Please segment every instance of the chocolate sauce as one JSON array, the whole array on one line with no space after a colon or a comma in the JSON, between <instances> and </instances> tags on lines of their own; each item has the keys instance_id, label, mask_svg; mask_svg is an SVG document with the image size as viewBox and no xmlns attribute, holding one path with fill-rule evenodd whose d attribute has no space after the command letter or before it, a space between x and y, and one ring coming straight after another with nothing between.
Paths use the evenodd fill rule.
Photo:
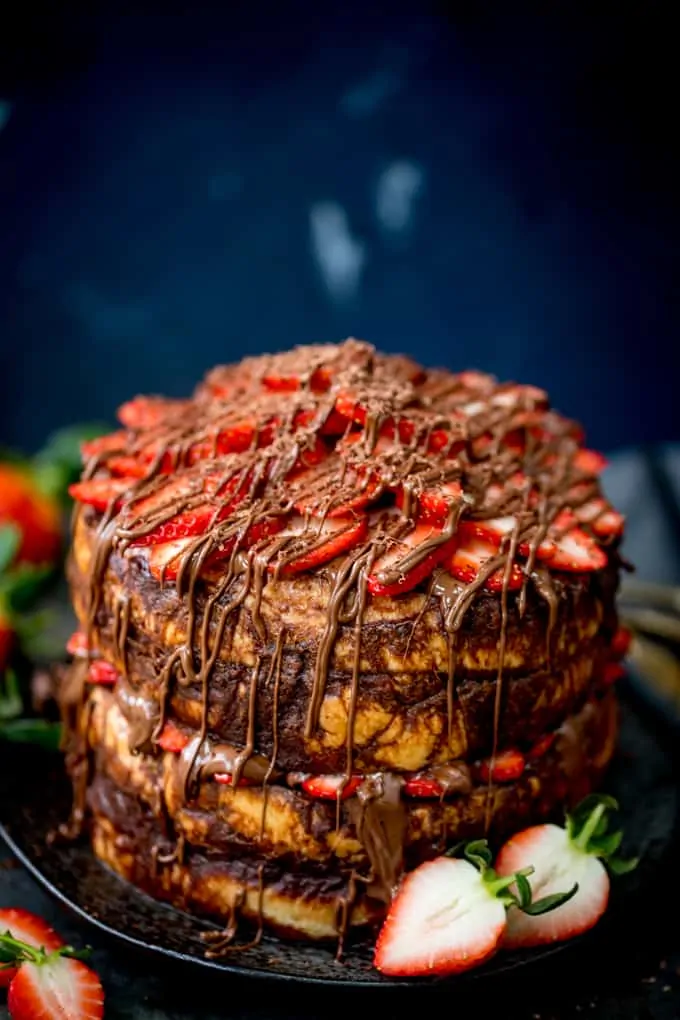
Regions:
<instances>
[{"instance_id":1,"label":"chocolate sauce","mask_svg":"<svg viewBox=\"0 0 680 1020\"><path fill-rule=\"evenodd\" d=\"M390 902L403 868L403 845L406 822L406 813L401 797L401 782L397 776L389 773L381 773L367 777L357 791L357 795L346 802L350 817L356 828L358 839L365 849L371 865L371 872L367 884L367 893L372 897L386 903Z\"/></svg>"}]
</instances>

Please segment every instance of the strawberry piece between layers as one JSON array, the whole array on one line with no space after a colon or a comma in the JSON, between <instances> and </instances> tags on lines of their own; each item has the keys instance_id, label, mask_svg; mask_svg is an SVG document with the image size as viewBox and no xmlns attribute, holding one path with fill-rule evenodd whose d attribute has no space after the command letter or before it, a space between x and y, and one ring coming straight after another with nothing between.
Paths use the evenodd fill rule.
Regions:
<instances>
[{"instance_id":1,"label":"strawberry piece between layers","mask_svg":"<svg viewBox=\"0 0 680 1020\"><path fill-rule=\"evenodd\" d=\"M163 750L172 753L180 753L185 749L189 742L189 737L183 732L171 721L167 721L164 725L163 729L157 741L158 746Z\"/></svg>"},{"instance_id":2,"label":"strawberry piece between layers","mask_svg":"<svg viewBox=\"0 0 680 1020\"><path fill-rule=\"evenodd\" d=\"M321 799L334 800L340 799L344 800L354 795L365 779L360 775L353 775L349 779L344 775L319 775L310 777L302 781L302 789L310 796Z\"/></svg>"},{"instance_id":3,"label":"strawberry piece between layers","mask_svg":"<svg viewBox=\"0 0 680 1020\"><path fill-rule=\"evenodd\" d=\"M405 795L416 798L441 798L446 792L444 786L435 779L430 777L414 775L407 778L404 782L403 791Z\"/></svg>"},{"instance_id":4,"label":"strawberry piece between layers","mask_svg":"<svg viewBox=\"0 0 680 1020\"><path fill-rule=\"evenodd\" d=\"M89 683L107 686L112 686L116 684L119 678L119 674L115 668L106 661L102 659L97 659L90 664L87 678Z\"/></svg>"},{"instance_id":5,"label":"strawberry piece between layers","mask_svg":"<svg viewBox=\"0 0 680 1020\"><path fill-rule=\"evenodd\" d=\"M449 557L456 544L456 538L441 540L413 566L408 568L407 559L413 552L433 540L442 537L442 530L435 525L424 523L420 523L404 536L394 541L390 548L375 561L372 572L368 577L367 584L369 592L375 596L391 596L405 593L411 590L430 575L435 567ZM390 580L390 575L398 574L397 580Z\"/></svg>"},{"instance_id":6,"label":"strawberry piece between layers","mask_svg":"<svg viewBox=\"0 0 680 1020\"><path fill-rule=\"evenodd\" d=\"M509 749L498 753L494 758L484 759L480 766L480 776L484 782L502 783L516 781L523 774L526 764L526 760L523 754L517 750Z\"/></svg>"},{"instance_id":7,"label":"strawberry piece between layers","mask_svg":"<svg viewBox=\"0 0 680 1020\"><path fill-rule=\"evenodd\" d=\"M20 908L2 908L0 912L0 933L5 934L9 933L12 937L37 949L43 947L47 950L55 950L62 946L63 942L59 935L40 917ZM16 967L0 965L0 988L8 987L17 972Z\"/></svg>"},{"instance_id":8,"label":"strawberry piece between layers","mask_svg":"<svg viewBox=\"0 0 680 1020\"><path fill-rule=\"evenodd\" d=\"M609 797L593 795L584 800L568 818L566 828L550 824L531 827L510 838L500 851L496 863L497 873L507 876L530 865L534 870L528 878L531 890L545 897L569 887L578 887L574 895L552 912L534 918L511 907L503 943L508 948L526 947L563 941L583 933L593 927L604 913L609 899L610 883L607 867L615 874L625 873L637 864L635 860L624 861L616 856L622 833L607 833L607 811L618 809L616 802Z\"/></svg>"}]
</instances>

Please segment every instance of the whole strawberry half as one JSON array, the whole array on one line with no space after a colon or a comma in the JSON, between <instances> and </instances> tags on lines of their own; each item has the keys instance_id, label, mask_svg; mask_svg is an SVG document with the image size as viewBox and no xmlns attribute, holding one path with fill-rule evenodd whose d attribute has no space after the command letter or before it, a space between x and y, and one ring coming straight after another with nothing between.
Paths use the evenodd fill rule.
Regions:
<instances>
[{"instance_id":1,"label":"whole strawberry half","mask_svg":"<svg viewBox=\"0 0 680 1020\"><path fill-rule=\"evenodd\" d=\"M535 946L566 940L590 930L604 914L609 900L610 884L608 869L617 874L630 870L638 861L632 860L624 861L616 856L622 837L622 832L608 832L608 813L618 808L615 800L602 795L594 795L585 799L567 819L565 828L550 823L532 827L512 837L501 849L496 862L496 870L504 876L516 873L531 863L534 872L527 879L533 895L545 897L569 886L578 886L575 896L547 915L532 916L510 907L503 945L508 948Z\"/></svg>"},{"instance_id":2,"label":"whole strawberry half","mask_svg":"<svg viewBox=\"0 0 680 1020\"><path fill-rule=\"evenodd\" d=\"M406 876L391 905L387 918L378 938L374 960L375 967L384 974L394 976L448 975L466 971L488 960L501 945L506 927L506 910L510 905L537 914L555 909L575 893L573 889L537 901L533 900L525 878L533 870L529 865L517 873L501 876L491 867L491 853L485 840L478 840L464 845L461 858L441 857L424 864ZM520 892L515 896L510 887L517 882Z\"/></svg>"},{"instance_id":3,"label":"whole strawberry half","mask_svg":"<svg viewBox=\"0 0 680 1020\"><path fill-rule=\"evenodd\" d=\"M80 959L90 951L79 952L68 946L59 946L49 951L44 945L36 945L16 937L8 930L6 934L0 934L0 963L14 967L16 971L9 987L7 1003L12 1020L100 1020L104 1010L104 992L98 976Z\"/></svg>"},{"instance_id":4,"label":"whole strawberry half","mask_svg":"<svg viewBox=\"0 0 680 1020\"><path fill-rule=\"evenodd\" d=\"M40 917L20 908L5 908L0 910L0 932L36 948L56 949L64 944L56 932ZM7 987L17 972L11 961L13 957L12 953L8 954L11 958L3 962L4 950L0 945L0 987Z\"/></svg>"}]
</instances>

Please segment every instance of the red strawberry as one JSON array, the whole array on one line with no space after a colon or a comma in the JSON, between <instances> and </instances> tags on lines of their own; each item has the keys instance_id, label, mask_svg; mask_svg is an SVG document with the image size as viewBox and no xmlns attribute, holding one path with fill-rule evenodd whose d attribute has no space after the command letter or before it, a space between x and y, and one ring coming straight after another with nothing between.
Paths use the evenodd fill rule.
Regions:
<instances>
[{"instance_id":1,"label":"red strawberry","mask_svg":"<svg viewBox=\"0 0 680 1020\"><path fill-rule=\"evenodd\" d=\"M89 649L87 636L83 631L77 630L69 638L66 645L66 651L71 655L75 657L87 657L89 653Z\"/></svg>"},{"instance_id":2,"label":"red strawberry","mask_svg":"<svg viewBox=\"0 0 680 1020\"><path fill-rule=\"evenodd\" d=\"M25 943L37 949L42 947L51 951L60 947L64 944L58 934L41 918L21 908L5 908L0 910L0 934L8 934L14 939ZM2 947L0 943L0 987L8 987L17 971L15 967L3 965L2 960Z\"/></svg>"},{"instance_id":3,"label":"red strawberry","mask_svg":"<svg viewBox=\"0 0 680 1020\"><path fill-rule=\"evenodd\" d=\"M12 564L25 563L40 565L53 563L58 555L61 545L61 514L56 500L40 491L32 472L20 466L6 462L0 464L0 530L6 525L18 529L19 544L11 558Z\"/></svg>"},{"instance_id":4,"label":"red strawberry","mask_svg":"<svg viewBox=\"0 0 680 1020\"><path fill-rule=\"evenodd\" d=\"M263 385L268 389L278 392L294 392L300 389L302 385L300 377L294 373L288 374L281 372L273 372L262 377ZM332 384L332 373L329 366L320 366L312 372L308 382L309 389L316 393L326 392Z\"/></svg>"},{"instance_id":5,"label":"red strawberry","mask_svg":"<svg viewBox=\"0 0 680 1020\"><path fill-rule=\"evenodd\" d=\"M66 947L47 953L41 950L36 950L26 945L22 963L10 986L8 996L8 1009L13 1020L100 1020L104 1014L104 993L99 977L83 961L68 955L74 951Z\"/></svg>"},{"instance_id":6,"label":"red strawberry","mask_svg":"<svg viewBox=\"0 0 680 1020\"><path fill-rule=\"evenodd\" d=\"M580 449L575 452L572 462L573 467L579 472L590 475L599 475L607 466L608 462L606 458L599 452L586 449Z\"/></svg>"},{"instance_id":7,"label":"red strawberry","mask_svg":"<svg viewBox=\"0 0 680 1020\"><path fill-rule=\"evenodd\" d=\"M498 550L496 546L477 538L468 538L462 540L461 544L456 548L450 564L451 573L460 580L468 584L474 582L479 572L489 559L498 556ZM484 586L490 591L501 591L503 584L504 568L501 564L486 580ZM510 573L508 586L510 590L519 589L522 585L524 576L518 564L513 564Z\"/></svg>"},{"instance_id":8,"label":"red strawberry","mask_svg":"<svg viewBox=\"0 0 680 1020\"><path fill-rule=\"evenodd\" d=\"M604 686L611 686L624 677L626 673L625 669L619 662L609 662L611 663L606 663L603 669L602 680Z\"/></svg>"},{"instance_id":9,"label":"red strawberry","mask_svg":"<svg viewBox=\"0 0 680 1020\"><path fill-rule=\"evenodd\" d=\"M374 562L373 570L367 581L368 590L376 597L398 595L409 591L430 575L435 567L450 556L456 544L456 538L443 541L436 545L414 566L408 567L407 559L413 551L442 534L441 529L435 524L420 523L404 536L395 541L389 549ZM397 580L390 580L390 575L398 574Z\"/></svg>"},{"instance_id":10,"label":"red strawberry","mask_svg":"<svg viewBox=\"0 0 680 1020\"><path fill-rule=\"evenodd\" d=\"M221 785L233 786L233 778L231 774L227 773L216 773L213 777L214 781ZM245 776L241 776L237 785L240 787L250 786L254 785L254 781Z\"/></svg>"},{"instance_id":11,"label":"red strawberry","mask_svg":"<svg viewBox=\"0 0 680 1020\"><path fill-rule=\"evenodd\" d=\"M303 790L309 795L315 798L333 800L346 799L354 795L363 782L363 775L353 775L347 782L347 777L343 775L319 775L305 779L302 783Z\"/></svg>"},{"instance_id":12,"label":"red strawberry","mask_svg":"<svg viewBox=\"0 0 680 1020\"><path fill-rule=\"evenodd\" d=\"M404 781L403 792L408 796L419 798L439 798L443 796L445 792L444 786L435 779L427 776L414 775L409 777Z\"/></svg>"},{"instance_id":13,"label":"red strawberry","mask_svg":"<svg viewBox=\"0 0 680 1020\"><path fill-rule=\"evenodd\" d=\"M502 783L515 781L523 774L526 763L526 759L518 750L510 749L498 753L495 757L484 760L480 766L480 776L484 782Z\"/></svg>"},{"instance_id":14,"label":"red strawberry","mask_svg":"<svg viewBox=\"0 0 680 1020\"><path fill-rule=\"evenodd\" d=\"M585 932L596 924L606 909L610 890L610 881L603 860L614 874L621 873L635 866L635 861L622 861L614 856L620 844L621 833L607 833L607 811L617 809L616 802L607 797L590 796L567 819L566 829L552 824L534 826L512 837L501 850L496 861L496 869L500 875L509 875L531 864L534 870L528 881L532 891L546 897L557 891L577 885L577 890L571 899L544 916L531 917L511 907L503 943L508 948L532 946L565 940Z\"/></svg>"},{"instance_id":15,"label":"red strawberry","mask_svg":"<svg viewBox=\"0 0 680 1020\"><path fill-rule=\"evenodd\" d=\"M336 457L329 457L323 462L306 470L294 472L289 478L289 490L295 506L300 513L309 513L330 518L351 516L379 497L383 489L381 482L374 474L363 478L350 468L343 470L343 463Z\"/></svg>"},{"instance_id":16,"label":"red strawberry","mask_svg":"<svg viewBox=\"0 0 680 1020\"><path fill-rule=\"evenodd\" d=\"M587 572L602 569L607 565L607 555L595 542L592 538L579 528L573 528L560 537L553 539L555 546L555 551L549 562L550 569L578 572Z\"/></svg>"},{"instance_id":17,"label":"red strawberry","mask_svg":"<svg viewBox=\"0 0 680 1020\"><path fill-rule=\"evenodd\" d=\"M181 753L189 742L189 737L185 734L171 721L167 721L164 725L163 729L157 741L158 745L162 750L173 753Z\"/></svg>"},{"instance_id":18,"label":"red strawberry","mask_svg":"<svg viewBox=\"0 0 680 1020\"><path fill-rule=\"evenodd\" d=\"M117 455L107 459L106 464L106 468L110 471L112 475L137 479L146 477L153 462L153 458L146 456Z\"/></svg>"},{"instance_id":19,"label":"red strawberry","mask_svg":"<svg viewBox=\"0 0 680 1020\"><path fill-rule=\"evenodd\" d=\"M160 424L170 418L177 418L183 409L189 405L187 401L155 397L139 396L121 405L118 411L118 417L122 424L132 429L150 429Z\"/></svg>"},{"instance_id":20,"label":"red strawberry","mask_svg":"<svg viewBox=\"0 0 680 1020\"><path fill-rule=\"evenodd\" d=\"M499 949L506 927L506 907L516 904L535 913L553 909L567 898L568 893L549 901L532 902L525 876L531 873L531 867L526 868L519 874L500 877L491 867L491 854L485 840L468 843L463 851L466 859L439 858L425 863L405 877L390 907L387 918L377 940L374 962L377 969L389 976L448 975L468 970L488 960ZM515 880L523 881L521 899L509 891Z\"/></svg>"},{"instance_id":21,"label":"red strawberry","mask_svg":"<svg viewBox=\"0 0 680 1020\"><path fill-rule=\"evenodd\" d=\"M84 441L81 445L81 454L84 460L106 453L115 452L119 452L125 450L127 442L127 433L123 430L119 430L93 439Z\"/></svg>"},{"instance_id":22,"label":"red strawberry","mask_svg":"<svg viewBox=\"0 0 680 1020\"><path fill-rule=\"evenodd\" d=\"M610 647L612 656L617 659L623 659L628 652L632 639L632 632L627 628L622 626L616 631Z\"/></svg>"},{"instance_id":23,"label":"red strawberry","mask_svg":"<svg viewBox=\"0 0 680 1020\"><path fill-rule=\"evenodd\" d=\"M93 661L90 665L88 673L88 682L94 684L98 684L111 686L116 684L119 678L119 674L115 668L103 659L98 659Z\"/></svg>"},{"instance_id":24,"label":"red strawberry","mask_svg":"<svg viewBox=\"0 0 680 1020\"><path fill-rule=\"evenodd\" d=\"M516 525L516 519L512 515L503 517L478 520L469 520L461 521L458 530L462 537L469 538L478 538L498 548L504 541L508 543ZM546 539L539 544L537 551L537 557L543 560L550 560L555 552L555 545L553 541ZM521 556L528 556L531 543L523 542L518 547Z\"/></svg>"},{"instance_id":25,"label":"red strawberry","mask_svg":"<svg viewBox=\"0 0 680 1020\"><path fill-rule=\"evenodd\" d=\"M460 503L463 496L463 491L459 482L455 481L449 481L434 489L426 489L418 496L418 504L422 518L445 521L452 507Z\"/></svg>"},{"instance_id":26,"label":"red strawberry","mask_svg":"<svg viewBox=\"0 0 680 1020\"><path fill-rule=\"evenodd\" d=\"M540 758L550 750L556 738L556 733L549 733L536 742L527 753L527 760L535 760Z\"/></svg>"},{"instance_id":27,"label":"red strawberry","mask_svg":"<svg viewBox=\"0 0 680 1020\"><path fill-rule=\"evenodd\" d=\"M136 479L128 478L93 478L70 485L68 491L72 498L78 502L92 506L99 511L105 511L111 503L118 504L122 496L130 490L135 483Z\"/></svg>"},{"instance_id":28,"label":"red strawberry","mask_svg":"<svg viewBox=\"0 0 680 1020\"><path fill-rule=\"evenodd\" d=\"M589 524L593 531L598 537L606 538L621 534L624 528L625 518L619 513L613 510L603 498L594 498L578 506L574 511L574 515L580 523Z\"/></svg>"},{"instance_id":29,"label":"red strawberry","mask_svg":"<svg viewBox=\"0 0 680 1020\"><path fill-rule=\"evenodd\" d=\"M185 538L160 545L153 545L145 548L150 573L160 582L171 581L177 578L182 555L191 545L194 539L190 538Z\"/></svg>"},{"instance_id":30,"label":"red strawberry","mask_svg":"<svg viewBox=\"0 0 680 1020\"><path fill-rule=\"evenodd\" d=\"M282 538L290 536L292 543L289 547L283 549L283 560L274 560L269 565L270 572L274 573L280 569L281 573L286 576L312 570L325 563L350 550L366 537L368 529L368 521L366 517L358 518L334 518L325 520L319 527L318 521L306 525L302 519L294 520L280 533Z\"/></svg>"}]
</instances>

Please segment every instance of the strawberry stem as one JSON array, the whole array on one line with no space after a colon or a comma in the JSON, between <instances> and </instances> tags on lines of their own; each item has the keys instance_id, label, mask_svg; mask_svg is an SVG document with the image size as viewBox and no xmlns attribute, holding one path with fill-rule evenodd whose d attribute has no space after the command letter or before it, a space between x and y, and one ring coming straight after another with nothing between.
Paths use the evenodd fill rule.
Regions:
<instances>
[{"instance_id":1,"label":"strawberry stem","mask_svg":"<svg viewBox=\"0 0 680 1020\"><path fill-rule=\"evenodd\" d=\"M578 836L574 840L574 845L584 852L588 852L587 848L590 840L597 829L604 814L607 809L605 803L601 803L594 808L589 816Z\"/></svg>"}]
</instances>

